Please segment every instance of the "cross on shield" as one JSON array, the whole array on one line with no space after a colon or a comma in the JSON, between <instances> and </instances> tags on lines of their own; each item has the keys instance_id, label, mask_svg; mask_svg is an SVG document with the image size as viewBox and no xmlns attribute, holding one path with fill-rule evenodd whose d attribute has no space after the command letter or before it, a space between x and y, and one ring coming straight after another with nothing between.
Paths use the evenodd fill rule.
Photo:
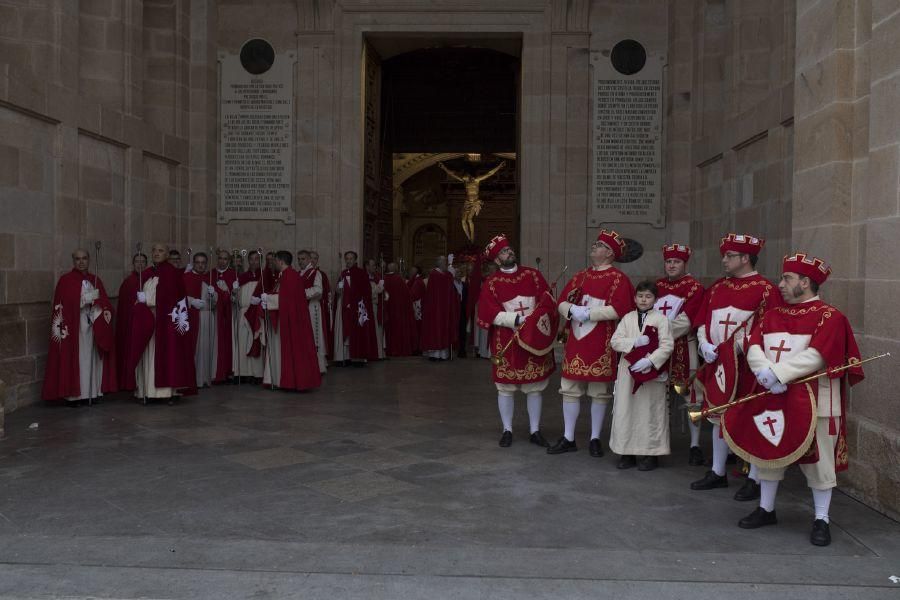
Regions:
<instances>
[{"instance_id":1,"label":"cross on shield","mask_svg":"<svg viewBox=\"0 0 900 600\"><path fill-rule=\"evenodd\" d=\"M784 414L783 410L766 410L761 413L753 416L753 419L758 431L768 442L777 447L781 442L784 431Z\"/></svg>"}]
</instances>

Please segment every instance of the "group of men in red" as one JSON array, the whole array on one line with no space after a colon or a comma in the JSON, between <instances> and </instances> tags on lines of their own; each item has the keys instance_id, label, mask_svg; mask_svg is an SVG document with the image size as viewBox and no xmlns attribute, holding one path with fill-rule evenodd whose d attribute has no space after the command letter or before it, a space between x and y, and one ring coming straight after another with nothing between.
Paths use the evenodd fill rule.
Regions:
<instances>
[{"instance_id":1,"label":"group of men in red","mask_svg":"<svg viewBox=\"0 0 900 600\"><path fill-rule=\"evenodd\" d=\"M778 284L769 282L754 269L765 241L752 235L730 233L721 240L720 251L724 275L707 288L686 272L692 249L675 243L662 248L666 277L634 286L614 264L625 252L627 242L614 231L601 230L590 252L591 266L575 274L556 298L539 270L520 265L505 236L494 237L485 249L485 258L500 268L483 282L478 303L478 325L490 331L490 348L499 358L492 369L502 426L501 447L512 444L514 393L525 394L532 442L553 455L577 450L574 430L583 394L591 399L590 455L604 456L600 436L608 405L615 396L610 447L622 456L617 467L653 470L658 454L668 454L668 423L665 417L666 383L689 390L688 407L720 406L754 392L768 392L708 418L712 425L712 468L690 488L704 491L728 486L725 463L732 451L752 465L746 482L734 498L759 501L759 507L738 523L741 528L755 528L776 523L775 494L788 464L799 464L812 490L816 512L809 541L819 546L830 544L829 507L837 473L848 467L845 427L847 387L863 379L859 353L847 318L817 295L832 270L822 260L800 252L784 257ZM552 446L540 431L542 393L556 367L553 352L546 352L546 335L556 334L553 317L561 318L564 347L561 383L564 435ZM692 423L690 465L705 464L699 446L699 425ZM655 392L642 393L647 385L656 385ZM812 375L812 383L792 383Z\"/></svg>"}]
</instances>

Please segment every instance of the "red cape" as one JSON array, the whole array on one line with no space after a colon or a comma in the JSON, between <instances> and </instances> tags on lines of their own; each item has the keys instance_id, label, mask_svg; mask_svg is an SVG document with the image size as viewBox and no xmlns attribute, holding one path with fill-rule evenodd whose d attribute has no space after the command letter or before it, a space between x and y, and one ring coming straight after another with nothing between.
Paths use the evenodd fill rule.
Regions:
<instances>
[{"instance_id":1,"label":"red cape","mask_svg":"<svg viewBox=\"0 0 900 600\"><path fill-rule=\"evenodd\" d=\"M457 343L458 335L459 307L460 302L458 294L453 283L453 275L434 269L430 272L423 300L423 322L420 348L424 351L440 350L449 348Z\"/></svg>"},{"instance_id":2,"label":"red cape","mask_svg":"<svg viewBox=\"0 0 900 600\"><path fill-rule=\"evenodd\" d=\"M131 345L133 311L133 307L136 301L136 295L140 288L139 274L134 271L124 279L119 289L118 294L116 317L116 358L119 390L134 390L134 365L131 365L131 378L128 377L128 351Z\"/></svg>"},{"instance_id":3,"label":"red cape","mask_svg":"<svg viewBox=\"0 0 900 600\"><path fill-rule=\"evenodd\" d=\"M155 387L187 388L194 389L196 385L192 343L190 329L197 326L190 322L182 271L166 261L156 266L148 268L143 275L144 281L151 277L158 276L159 280L156 290L155 325Z\"/></svg>"},{"instance_id":4,"label":"red cape","mask_svg":"<svg viewBox=\"0 0 900 600\"><path fill-rule=\"evenodd\" d=\"M112 326L113 309L101 280L93 274L80 272L74 269L61 277L56 287L53 300L51 318L51 333L42 392L43 400L57 400L68 397L80 397L81 391L79 364L79 347L80 309L82 282L86 279L100 291L100 297L94 302L102 311L93 324L94 332L94 343L103 361L101 392L108 393L117 391L115 351L115 337Z\"/></svg>"},{"instance_id":5,"label":"red cape","mask_svg":"<svg viewBox=\"0 0 900 600\"><path fill-rule=\"evenodd\" d=\"M341 299L342 328L344 339L349 341L350 356L354 359L377 360L379 356L375 326L375 317L371 299L372 291L368 273L358 266L354 266L341 272L341 279L344 283Z\"/></svg>"},{"instance_id":6,"label":"red cape","mask_svg":"<svg viewBox=\"0 0 900 600\"><path fill-rule=\"evenodd\" d=\"M422 324L421 303L425 293L425 286L424 279L421 275L418 275L408 280L407 284L410 290L410 296L415 308L415 303L419 301L419 312L415 322L416 331L415 338L415 351L418 353L421 349L421 338Z\"/></svg>"},{"instance_id":7,"label":"red cape","mask_svg":"<svg viewBox=\"0 0 900 600\"><path fill-rule=\"evenodd\" d=\"M325 329L327 352L326 357L330 360L333 356L333 294L329 280L325 272L316 267L315 271L321 272L323 293L322 296L322 310Z\"/></svg>"},{"instance_id":8,"label":"red cape","mask_svg":"<svg viewBox=\"0 0 900 600\"><path fill-rule=\"evenodd\" d=\"M384 282L386 295L385 306L385 320L386 352L387 356L408 356L413 354L416 349L416 327L411 296L409 288L401 275L394 273L385 274Z\"/></svg>"},{"instance_id":9,"label":"red cape","mask_svg":"<svg viewBox=\"0 0 900 600\"><path fill-rule=\"evenodd\" d=\"M279 387L287 389L303 390L319 387L321 382L317 355L305 292L307 286L305 280L293 269L289 268L282 271L278 284L278 310L270 311L273 325L277 330L280 337L281 369Z\"/></svg>"}]
</instances>

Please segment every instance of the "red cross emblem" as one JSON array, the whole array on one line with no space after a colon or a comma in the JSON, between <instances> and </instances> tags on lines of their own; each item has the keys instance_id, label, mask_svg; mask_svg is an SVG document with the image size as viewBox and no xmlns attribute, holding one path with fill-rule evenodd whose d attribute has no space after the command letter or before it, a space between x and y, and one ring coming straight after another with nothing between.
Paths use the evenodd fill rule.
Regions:
<instances>
[{"instance_id":1,"label":"red cross emblem","mask_svg":"<svg viewBox=\"0 0 900 600\"><path fill-rule=\"evenodd\" d=\"M785 346L785 340L781 340L779 346L772 346L768 349L776 353L776 357L774 362L777 363L780 361L780 357L782 353L789 352L793 349Z\"/></svg>"}]
</instances>

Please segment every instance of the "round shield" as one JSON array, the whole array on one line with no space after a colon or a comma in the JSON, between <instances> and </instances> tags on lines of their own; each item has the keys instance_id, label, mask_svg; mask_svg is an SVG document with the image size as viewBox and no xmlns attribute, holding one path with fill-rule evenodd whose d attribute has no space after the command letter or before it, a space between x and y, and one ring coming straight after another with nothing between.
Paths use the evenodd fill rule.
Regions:
<instances>
[{"instance_id":1,"label":"round shield","mask_svg":"<svg viewBox=\"0 0 900 600\"><path fill-rule=\"evenodd\" d=\"M541 356L545 355L553 349L559 325L559 316L555 303L541 300L517 331L517 342L524 349L533 354Z\"/></svg>"},{"instance_id":2,"label":"round shield","mask_svg":"<svg viewBox=\"0 0 900 600\"><path fill-rule=\"evenodd\" d=\"M782 468L794 463L806 453L814 439L816 420L816 398L809 383L790 385L784 394L768 394L726 410L721 421L723 436L737 455L749 462L763 468Z\"/></svg>"},{"instance_id":3,"label":"round shield","mask_svg":"<svg viewBox=\"0 0 900 600\"><path fill-rule=\"evenodd\" d=\"M718 348L718 358L715 362L704 365L698 373L695 383L700 386L708 406L713 407L722 405L732 401L735 397L738 383L738 364L737 353L733 341L722 343Z\"/></svg>"}]
</instances>

